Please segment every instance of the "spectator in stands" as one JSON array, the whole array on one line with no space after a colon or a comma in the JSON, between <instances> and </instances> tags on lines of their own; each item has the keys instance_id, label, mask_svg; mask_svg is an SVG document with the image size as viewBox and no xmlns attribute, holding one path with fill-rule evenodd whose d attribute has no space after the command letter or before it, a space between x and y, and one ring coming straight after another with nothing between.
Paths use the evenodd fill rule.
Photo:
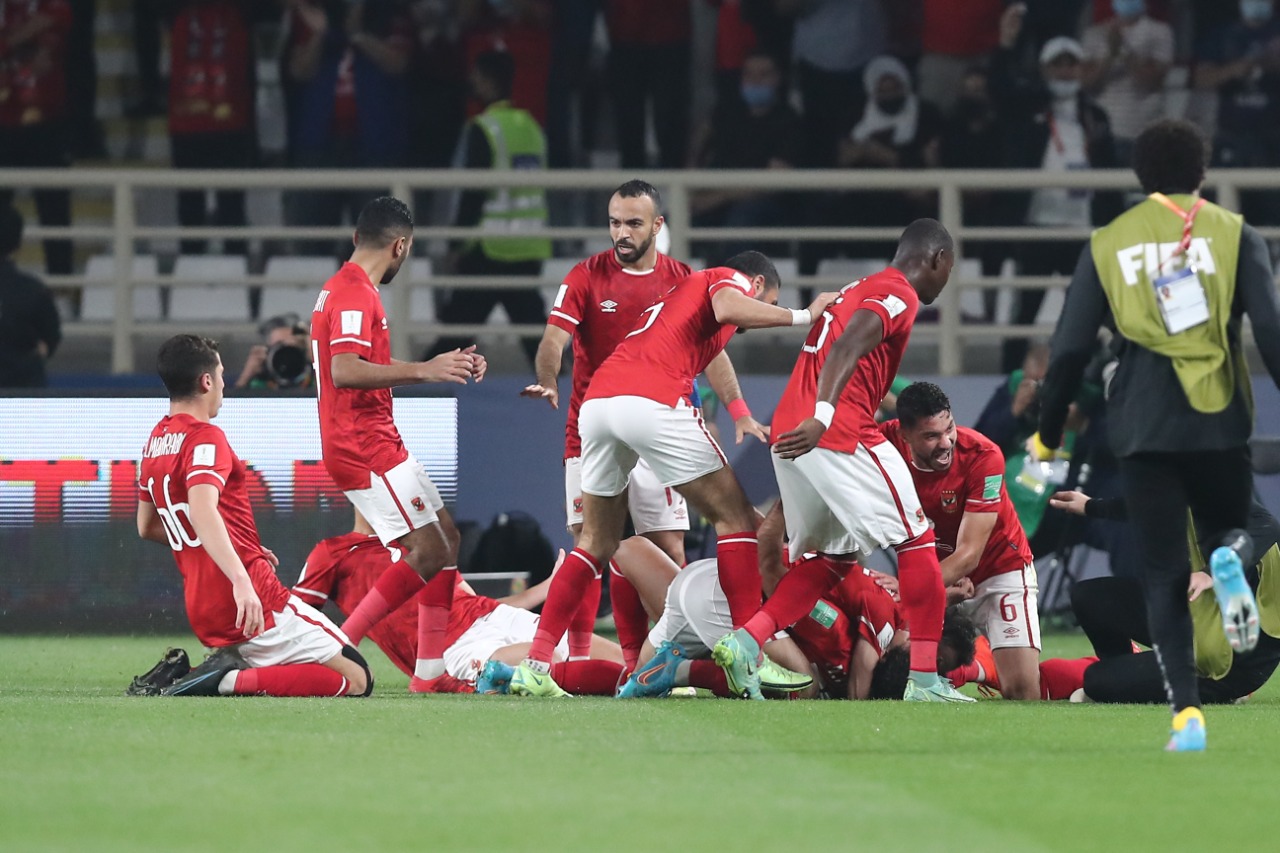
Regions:
<instances>
[{"instance_id":1,"label":"spectator in stands","mask_svg":"<svg viewBox=\"0 0 1280 853\"><path fill-rule=\"evenodd\" d=\"M465 108L468 91L466 76L467 66L463 56L452 0L414 0L409 7L415 31L416 41L411 74L410 103L410 166L445 169L450 164L466 117Z\"/></svg>"},{"instance_id":2,"label":"spectator in stands","mask_svg":"<svg viewBox=\"0 0 1280 853\"><path fill-rule=\"evenodd\" d=\"M658 147L658 166L662 168L682 168L686 161L690 122L691 18L690 0L606 0L606 16L611 46L609 73L618 148L623 169L642 169L649 165L646 151L647 117L651 105L653 116L653 131Z\"/></svg>"},{"instance_id":3,"label":"spectator in stands","mask_svg":"<svg viewBox=\"0 0 1280 853\"><path fill-rule=\"evenodd\" d=\"M936 105L945 114L951 113L961 94L969 69L985 64L998 42L998 22L1004 7L1004 0L971 0L965 3L957 3L952 0L923 0L921 39L923 51L917 70L919 97Z\"/></svg>"},{"instance_id":4,"label":"spectator in stands","mask_svg":"<svg viewBox=\"0 0 1280 853\"><path fill-rule=\"evenodd\" d=\"M164 90L160 68L162 40L161 31L167 17L168 0L134 0L131 4L131 31L135 64L139 89L132 100L124 106L125 117L138 119L165 114Z\"/></svg>"},{"instance_id":5,"label":"spectator in stands","mask_svg":"<svg viewBox=\"0 0 1280 853\"><path fill-rule=\"evenodd\" d=\"M1018 5L1010 6L1001 19L1000 46L992 60L991 85L1000 114L1003 161L1009 166L1063 173L1076 169L1109 168L1116 165L1114 142L1107 113L1081 89L1083 47L1073 39L1058 36L1046 43L1039 53L1039 74L1033 78L1018 73L1014 51L1022 26L1023 12ZM1086 227L1096 221L1107 221L1120 211L1120 195L1065 188L1046 188L1027 193L1004 193L1001 217L1006 224L1054 227ZM1073 273L1079 254L1079 241L1023 241L1016 252L1020 274L1035 276ZM1041 289L1020 289L1015 298L1014 323L1029 324L1035 320L1046 293ZM1007 337L1003 346L1002 369L1007 373L1020 366L1027 351L1027 339Z\"/></svg>"},{"instance_id":6,"label":"spectator in stands","mask_svg":"<svg viewBox=\"0 0 1280 853\"><path fill-rule=\"evenodd\" d=\"M68 99L68 120L70 153L73 158L105 158L107 155L103 128L96 115L98 77L95 47L96 27L96 0L70 0L72 11L72 26L68 33L67 51L65 56Z\"/></svg>"},{"instance_id":7,"label":"spectator in stands","mask_svg":"<svg viewBox=\"0 0 1280 853\"><path fill-rule=\"evenodd\" d=\"M250 10L243 0L180 0L174 4L170 38L169 130L173 167L181 169L250 168L257 164L255 105L255 61ZM183 227L219 226L230 227L246 225L244 190L216 190L213 211L208 210L206 190L182 190L178 194L178 220ZM202 254L206 249L205 239L182 240L182 254ZM226 251L232 254L247 254L247 240L227 240Z\"/></svg>"},{"instance_id":8,"label":"spectator in stands","mask_svg":"<svg viewBox=\"0 0 1280 853\"><path fill-rule=\"evenodd\" d=\"M703 0L707 5L716 9L716 30L714 56L716 104L728 104L737 97L744 64L758 45L758 38L754 26L744 17L742 0Z\"/></svg>"},{"instance_id":9,"label":"spectator in stands","mask_svg":"<svg viewBox=\"0 0 1280 853\"><path fill-rule=\"evenodd\" d=\"M460 227L480 226L487 234L452 253L447 266L458 275L489 276L539 276L543 262L551 255L551 240L541 237L520 236L528 226L546 226L547 220L545 197L542 189L513 187L461 192L454 224ZM468 123L460 146L458 168L501 170L539 170L547 168L546 142L541 128L529 112L511 106L510 99L515 62L508 53L488 52L477 57L471 74L473 93L487 108ZM545 307L538 288L523 289L464 289L452 291L437 314L442 323L484 324L495 305L502 304L513 324L545 324ZM433 352L444 352L474 343L474 335L461 335L439 339ZM538 338L523 338L522 343L531 363L537 350Z\"/></svg>"},{"instance_id":10,"label":"spectator in stands","mask_svg":"<svg viewBox=\"0 0 1280 853\"><path fill-rule=\"evenodd\" d=\"M829 168L835 164L838 145L862 111L867 97L863 84L863 68L881 51L886 32L881 0L775 0L776 11L794 18L793 53L802 101L806 143L806 165Z\"/></svg>"},{"instance_id":11,"label":"spectator in stands","mask_svg":"<svg viewBox=\"0 0 1280 853\"><path fill-rule=\"evenodd\" d=\"M1083 39L1086 60L1082 72L1082 87L1094 97L1111 118L1118 162L1128 163L1136 136L1151 122L1163 116L1164 104L1163 88L1166 75L1174 57L1174 42L1172 26L1146 15L1146 0L1112 0L1111 5L1116 17L1088 28Z\"/></svg>"},{"instance_id":12,"label":"spectator in stands","mask_svg":"<svg viewBox=\"0 0 1280 853\"><path fill-rule=\"evenodd\" d=\"M760 169L791 169L800 163L800 118L785 100L782 85L782 74L775 57L755 50L744 59L739 89L728 99L718 103L710 120L699 129L694 145L692 166L696 168ZM786 217L786 195L775 192L752 190L711 190L698 193L692 200L695 226L759 227L782 224ZM714 264L750 246L729 242L707 251L704 256ZM751 245L769 251L755 240Z\"/></svg>"},{"instance_id":13,"label":"spectator in stands","mask_svg":"<svg viewBox=\"0 0 1280 853\"><path fill-rule=\"evenodd\" d=\"M72 11L66 0L0 0L0 167L67 167L70 163L67 132L66 46L72 23ZM65 226L70 224L70 194L67 190L47 189L34 192L40 223L44 226ZM57 276L72 273L72 248L69 240L44 240L46 272ZM0 209L12 204L13 190L0 187Z\"/></svg>"},{"instance_id":14,"label":"spectator in stands","mask_svg":"<svg viewBox=\"0 0 1280 853\"><path fill-rule=\"evenodd\" d=\"M1050 347L1042 341L1030 346L1021 367L1010 374L995 390L973 427L998 445L1006 457L1025 452L1025 441L1037 430L1039 413L1038 392L1048 367Z\"/></svg>"},{"instance_id":15,"label":"spectator in stands","mask_svg":"<svg viewBox=\"0 0 1280 853\"><path fill-rule=\"evenodd\" d=\"M384 168L404 165L408 157L407 81L412 49L412 25L405 7L390 0L347 2L343 0L289 0L289 34L285 62L290 108L289 146L293 165L304 168ZM345 213L352 223L374 192L323 191L295 193L289 202L290 221L297 226L340 225ZM304 250L315 255L336 252L336 245L322 241Z\"/></svg>"},{"instance_id":16,"label":"spectator in stands","mask_svg":"<svg viewBox=\"0 0 1280 853\"><path fill-rule=\"evenodd\" d=\"M310 360L309 326L295 314L272 317L260 324L259 329L263 342L252 347L240 375L234 384L234 388L273 389L311 387L314 381Z\"/></svg>"},{"instance_id":17,"label":"spectator in stands","mask_svg":"<svg viewBox=\"0 0 1280 853\"><path fill-rule=\"evenodd\" d=\"M1274 0L1239 0L1240 20L1211 33L1200 46L1194 82L1199 89L1218 92L1218 122L1213 144L1215 165L1227 167L1273 167L1280 164L1280 20L1274 15ZM1245 194L1241 201L1244 215L1252 222L1270 224L1280 221L1280 206L1274 192Z\"/></svg>"},{"instance_id":18,"label":"spectator in stands","mask_svg":"<svg viewBox=\"0 0 1280 853\"><path fill-rule=\"evenodd\" d=\"M541 126L546 120L551 48L550 20L551 16L551 0L460 0L460 10L467 27L464 35L465 67L470 68L481 53L499 51L510 54L515 68L510 101L512 106L529 112ZM467 112L472 116L485 108L484 103L472 101Z\"/></svg>"},{"instance_id":19,"label":"spectator in stands","mask_svg":"<svg viewBox=\"0 0 1280 853\"><path fill-rule=\"evenodd\" d=\"M47 359L55 352L61 340L61 328L59 314L51 292L40 280L17 269L13 259L22 242L23 220L17 210L7 205L0 209L0 388L42 387L47 384L45 368Z\"/></svg>"}]
</instances>

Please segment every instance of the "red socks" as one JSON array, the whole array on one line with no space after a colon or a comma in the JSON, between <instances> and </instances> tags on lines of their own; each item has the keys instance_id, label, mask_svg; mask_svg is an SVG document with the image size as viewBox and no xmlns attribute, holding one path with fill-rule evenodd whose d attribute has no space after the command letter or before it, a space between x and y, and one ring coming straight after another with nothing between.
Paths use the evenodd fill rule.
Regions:
<instances>
[{"instance_id":1,"label":"red socks","mask_svg":"<svg viewBox=\"0 0 1280 853\"><path fill-rule=\"evenodd\" d=\"M424 588L424 581L405 561L401 560L391 564L378 578L373 586L343 623L342 630L353 646L358 646L371 627L375 625L390 613L398 608Z\"/></svg>"},{"instance_id":2,"label":"red socks","mask_svg":"<svg viewBox=\"0 0 1280 853\"><path fill-rule=\"evenodd\" d=\"M638 657L647 635L649 625L648 617L637 591L627 578L617 568L615 563L610 563L610 590L612 610L619 643L622 648L627 671L635 671L638 664Z\"/></svg>"},{"instance_id":3,"label":"red socks","mask_svg":"<svg viewBox=\"0 0 1280 853\"><path fill-rule=\"evenodd\" d=\"M1078 689L1083 688L1084 672L1090 666L1099 660L1096 656L1077 659L1053 659L1045 660L1040 663L1040 679L1042 700L1066 700Z\"/></svg>"},{"instance_id":4,"label":"red socks","mask_svg":"<svg viewBox=\"0 0 1280 853\"><path fill-rule=\"evenodd\" d=\"M783 576L769 600L743 627L761 647L781 628L788 627L809 614L819 599L842 580L855 565L820 556L795 565Z\"/></svg>"},{"instance_id":5,"label":"red socks","mask_svg":"<svg viewBox=\"0 0 1280 853\"><path fill-rule=\"evenodd\" d=\"M279 697L331 697L345 695L350 687L347 679L334 670L316 663L271 666L242 670L237 674L234 695L265 695Z\"/></svg>"},{"instance_id":6,"label":"red socks","mask_svg":"<svg viewBox=\"0 0 1280 853\"><path fill-rule=\"evenodd\" d=\"M711 690L717 696L723 698L736 698L729 689L724 671L711 660L691 660L689 671L689 686Z\"/></svg>"},{"instance_id":7,"label":"red socks","mask_svg":"<svg viewBox=\"0 0 1280 853\"><path fill-rule=\"evenodd\" d=\"M758 562L757 539L755 532L748 531L718 537L717 550L718 579L728 601L732 622L735 628L741 626L760 609L762 593Z\"/></svg>"},{"instance_id":8,"label":"red socks","mask_svg":"<svg viewBox=\"0 0 1280 853\"><path fill-rule=\"evenodd\" d=\"M458 575L457 566L450 566L441 570L428 582L418 595L418 615L417 626L418 640L415 676L428 681L446 672L443 657L446 646L446 636L450 612Z\"/></svg>"},{"instance_id":9,"label":"red socks","mask_svg":"<svg viewBox=\"0 0 1280 853\"><path fill-rule=\"evenodd\" d=\"M600 577L599 563L594 557L578 548L574 548L553 577L546 601L543 606L537 630L528 655L529 660L551 663L555 646L565 634L589 585Z\"/></svg>"},{"instance_id":10,"label":"red socks","mask_svg":"<svg viewBox=\"0 0 1280 853\"><path fill-rule=\"evenodd\" d=\"M623 666L617 662L602 660L575 660L553 664L550 670L551 677L559 686L568 692L577 695L613 696L623 673Z\"/></svg>"},{"instance_id":11,"label":"red socks","mask_svg":"<svg viewBox=\"0 0 1280 853\"><path fill-rule=\"evenodd\" d=\"M937 644L940 638L945 607L945 594L936 552L934 535L931 530L919 537L897 546L899 590L902 606L911 635L910 668L913 672L936 673Z\"/></svg>"},{"instance_id":12,"label":"red socks","mask_svg":"<svg viewBox=\"0 0 1280 853\"><path fill-rule=\"evenodd\" d=\"M579 605L573 616L568 629L568 638L569 660L585 660L590 658L591 643L602 592L602 577L596 576L587 588Z\"/></svg>"}]
</instances>

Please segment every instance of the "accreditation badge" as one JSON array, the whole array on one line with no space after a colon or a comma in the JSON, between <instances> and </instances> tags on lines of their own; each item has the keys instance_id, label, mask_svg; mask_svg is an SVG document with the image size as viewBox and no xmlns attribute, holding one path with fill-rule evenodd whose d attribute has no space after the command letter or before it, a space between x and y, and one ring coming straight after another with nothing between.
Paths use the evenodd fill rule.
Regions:
<instances>
[{"instance_id":1,"label":"accreditation badge","mask_svg":"<svg viewBox=\"0 0 1280 853\"><path fill-rule=\"evenodd\" d=\"M1210 318L1206 295L1196 269L1192 264L1182 270L1155 278L1153 282L1158 305L1167 331L1171 336L1208 322Z\"/></svg>"}]
</instances>

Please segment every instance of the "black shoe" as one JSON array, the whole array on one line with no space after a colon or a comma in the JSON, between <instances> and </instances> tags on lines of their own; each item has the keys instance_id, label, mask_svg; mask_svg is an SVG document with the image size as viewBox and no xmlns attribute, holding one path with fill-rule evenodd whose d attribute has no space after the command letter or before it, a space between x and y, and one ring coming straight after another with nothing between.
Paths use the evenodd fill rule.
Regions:
<instances>
[{"instance_id":1,"label":"black shoe","mask_svg":"<svg viewBox=\"0 0 1280 853\"><path fill-rule=\"evenodd\" d=\"M224 676L230 672L250 668L234 648L223 648L215 651L206 658L204 662L192 670L183 678L160 692L164 696L217 696L219 684Z\"/></svg>"},{"instance_id":2,"label":"black shoe","mask_svg":"<svg viewBox=\"0 0 1280 853\"><path fill-rule=\"evenodd\" d=\"M181 649L168 648L161 660L153 668L143 675L135 676L125 692L126 696L159 696L162 690L190 673L191 667L187 653Z\"/></svg>"}]
</instances>

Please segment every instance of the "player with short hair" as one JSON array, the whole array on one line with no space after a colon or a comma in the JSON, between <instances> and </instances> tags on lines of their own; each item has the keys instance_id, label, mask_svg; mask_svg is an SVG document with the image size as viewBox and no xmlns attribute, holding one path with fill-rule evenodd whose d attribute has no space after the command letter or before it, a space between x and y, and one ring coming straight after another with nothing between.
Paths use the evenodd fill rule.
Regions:
<instances>
[{"instance_id":1,"label":"player with short hair","mask_svg":"<svg viewBox=\"0 0 1280 853\"><path fill-rule=\"evenodd\" d=\"M726 459L687 397L694 380L723 349L737 329L806 325L830 302L832 294L821 294L807 310L789 310L776 307L779 279L773 263L761 253L748 251L731 258L725 266L691 274L641 314L638 323L596 371L583 399L579 420L582 449L583 530L577 544L554 579L534 646L513 677L512 692L521 695L555 696L561 693L546 673L552 648L564 633L584 593L600 575L619 544L627 510L625 492L632 469L642 457L654 471L661 486L679 491L718 532L718 573L736 623L760 605L760 581L756 563L755 514Z\"/></svg>"},{"instance_id":2,"label":"player with short hair","mask_svg":"<svg viewBox=\"0 0 1280 853\"><path fill-rule=\"evenodd\" d=\"M234 454L222 430L211 422L222 408L224 385L223 367L215 341L186 334L172 337L158 350L158 371L170 397L169 414L160 420L144 446L140 471L137 528L141 538L169 545L183 578L185 608L193 631L204 646L217 650L209 660L164 690L162 695L368 696L374 683L365 661L330 619L289 593L274 574L275 556L260 543L247 490L245 463Z\"/></svg>"},{"instance_id":3,"label":"player with short hair","mask_svg":"<svg viewBox=\"0 0 1280 853\"><path fill-rule=\"evenodd\" d=\"M753 694L760 643L778 629L804 616L822 595L854 569L853 555L891 546L897 553L903 605L912 634L911 671L905 698L920 701L970 701L937 677L937 649L946 605L933 538L905 463L879 431L874 415L898 371L920 303L931 304L946 285L955 259L951 234L934 219L918 219L905 228L890 267L846 286L810 331L774 416L773 463L781 494L792 560L812 550L823 558L799 565L787 574L767 604L739 629L718 642L715 653L733 686Z\"/></svg>"},{"instance_id":4,"label":"player with short hair","mask_svg":"<svg viewBox=\"0 0 1280 853\"><path fill-rule=\"evenodd\" d=\"M479 595L459 576L450 612L444 656L449 676L473 685L490 660L501 665L492 668L483 692L505 692L502 668L521 661L535 633L539 617L528 610L544 602L549 580L508 598L497 600ZM367 521L357 512L353 532L322 540L312 549L292 590L295 596L319 608L328 600L347 613L362 599L396 557L382 545ZM568 661L568 645L562 642L556 649L557 662L553 667L556 679L572 693L586 695L612 695L622 673L622 654L617 644L593 634L588 659ZM370 630L368 636L400 670L412 677L415 669L418 609L407 602Z\"/></svg>"},{"instance_id":5,"label":"player with short hair","mask_svg":"<svg viewBox=\"0 0 1280 853\"><path fill-rule=\"evenodd\" d=\"M418 383L482 381L487 363L472 347L440 354L426 362L400 362L391 357L387 320L379 295L379 286L390 283L410 253L414 220L407 206L396 198L382 197L371 201L360 213L355 230L353 255L320 291L313 310L311 340L316 374L323 462L334 482L369 522L385 546L396 545L401 554L343 624L353 643L359 643L369 628L412 597L419 596L418 655L410 690L414 692L459 692L470 688L447 674L443 656L447 625L456 578L457 530L436 489L419 462L407 451L393 421L391 388Z\"/></svg>"},{"instance_id":6,"label":"player with short hair","mask_svg":"<svg viewBox=\"0 0 1280 853\"><path fill-rule=\"evenodd\" d=\"M990 644L1000 676L1001 692L1007 699L1041 699L1039 680L1040 629L1037 604L1038 587L1032 552L1004 483L1005 460L999 446L975 430L956 426L948 396L935 384L920 381L905 388L897 398L897 419L880 424L879 429L906 461L920 503L933 528L945 588L968 576L976 591L966 605Z\"/></svg>"}]
</instances>

